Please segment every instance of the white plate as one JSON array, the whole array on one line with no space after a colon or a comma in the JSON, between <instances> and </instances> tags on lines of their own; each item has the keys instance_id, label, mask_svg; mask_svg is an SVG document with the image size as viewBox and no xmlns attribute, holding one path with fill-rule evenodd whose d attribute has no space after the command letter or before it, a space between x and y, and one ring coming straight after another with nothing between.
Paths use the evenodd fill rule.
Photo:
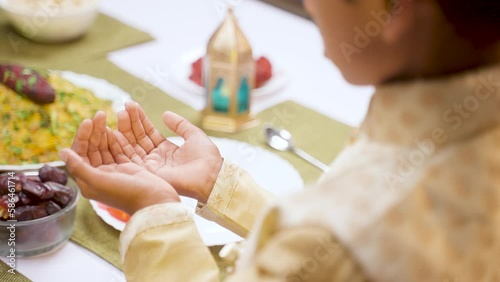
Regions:
<instances>
[{"instance_id":1,"label":"white plate","mask_svg":"<svg viewBox=\"0 0 500 282\"><path fill-rule=\"evenodd\" d=\"M205 52L202 48L198 48L182 55L178 61L174 65L171 70L174 81L182 87L192 93L199 95L204 95L204 88L195 83L189 79L191 72L191 64L201 57L204 56ZM273 75L270 80L260 87L253 90L252 95L253 97L257 97L269 95L275 93L286 85L287 81L287 77L285 69L278 63L266 56L271 62L273 69Z\"/></svg>"},{"instance_id":2,"label":"white plate","mask_svg":"<svg viewBox=\"0 0 500 282\"><path fill-rule=\"evenodd\" d=\"M93 92L96 97L107 100L111 100L113 109L116 112L123 110L125 102L132 100L130 95L117 86L110 83L108 81L83 74L79 74L68 71L52 71L61 75L61 76L79 87L85 88ZM65 164L61 161L54 161L54 162L34 164L16 165L0 165L0 171L36 170L46 164L52 166L62 167Z\"/></svg>"},{"instance_id":3,"label":"white plate","mask_svg":"<svg viewBox=\"0 0 500 282\"><path fill-rule=\"evenodd\" d=\"M220 138L211 137L212 141L216 144L224 158L238 165L250 173L256 182L265 189L277 195L284 195L299 191L303 188L304 184L302 178L298 172L290 163L276 155L268 151L243 142ZM212 222L195 215L195 222L203 240L207 246L220 245L241 240L242 238L228 230ZM104 209L98 206L97 202L91 201L91 205L99 216L107 223L120 231L124 229L125 223L113 217ZM181 197L183 203L189 206L194 213L196 205L196 201L185 197ZM168 139L179 146L184 142L182 138L178 137L172 137Z\"/></svg>"}]
</instances>

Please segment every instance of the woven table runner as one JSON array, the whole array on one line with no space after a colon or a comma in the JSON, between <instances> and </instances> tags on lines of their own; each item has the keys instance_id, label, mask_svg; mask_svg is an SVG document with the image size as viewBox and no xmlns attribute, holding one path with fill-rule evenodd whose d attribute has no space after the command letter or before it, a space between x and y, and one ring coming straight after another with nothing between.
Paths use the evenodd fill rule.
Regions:
<instances>
[{"instance_id":1,"label":"woven table runner","mask_svg":"<svg viewBox=\"0 0 500 282\"><path fill-rule=\"evenodd\" d=\"M0 281L5 282L27 282L31 281L31 280L27 278L20 273L18 273L15 269L14 273L8 272L11 271L11 267L6 264L2 261L0 261Z\"/></svg>"},{"instance_id":2,"label":"woven table runner","mask_svg":"<svg viewBox=\"0 0 500 282\"><path fill-rule=\"evenodd\" d=\"M43 44L30 41L17 34L10 25L4 13L0 10L0 63L9 62L26 65L27 66L53 69L59 63L71 64L72 62L87 61L98 58L105 58L107 54L112 51L147 42L153 40L150 35L127 25L111 17L101 14L99 14L95 22L92 26L88 33L81 38L70 42L54 44Z\"/></svg>"}]
</instances>

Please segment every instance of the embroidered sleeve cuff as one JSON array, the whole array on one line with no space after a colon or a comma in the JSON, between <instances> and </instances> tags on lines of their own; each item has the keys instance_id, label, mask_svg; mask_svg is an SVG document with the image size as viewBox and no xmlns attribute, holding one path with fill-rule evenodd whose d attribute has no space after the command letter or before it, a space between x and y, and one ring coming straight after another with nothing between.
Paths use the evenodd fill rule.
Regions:
<instances>
[{"instance_id":1,"label":"embroidered sleeve cuff","mask_svg":"<svg viewBox=\"0 0 500 282\"><path fill-rule=\"evenodd\" d=\"M193 221L192 212L186 206L181 203L166 203L148 207L136 212L129 221L120 236L120 244L119 248L121 256L123 262L127 251L133 239L140 233L152 228L164 225L168 225L182 222Z\"/></svg>"},{"instance_id":2,"label":"embroidered sleeve cuff","mask_svg":"<svg viewBox=\"0 0 500 282\"><path fill-rule=\"evenodd\" d=\"M199 215L207 219L215 222L237 234L243 237L247 235L249 231L252 227L256 218L267 204L269 200L275 198L272 194L258 186L249 174L234 164L225 160L219 174L217 180L206 204L199 203L196 212Z\"/></svg>"}]
</instances>

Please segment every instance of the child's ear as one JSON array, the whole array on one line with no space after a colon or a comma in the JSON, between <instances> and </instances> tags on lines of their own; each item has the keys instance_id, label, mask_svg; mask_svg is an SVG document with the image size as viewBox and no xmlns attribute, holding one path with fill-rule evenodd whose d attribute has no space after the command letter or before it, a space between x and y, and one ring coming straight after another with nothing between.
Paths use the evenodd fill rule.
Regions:
<instances>
[{"instance_id":1,"label":"child's ear","mask_svg":"<svg viewBox=\"0 0 500 282\"><path fill-rule=\"evenodd\" d=\"M407 34L415 23L418 3L416 2L424 1L428 0L385 0L387 3L387 10L391 17L389 23L383 28L381 36L383 41L390 45L391 45L398 41Z\"/></svg>"}]
</instances>

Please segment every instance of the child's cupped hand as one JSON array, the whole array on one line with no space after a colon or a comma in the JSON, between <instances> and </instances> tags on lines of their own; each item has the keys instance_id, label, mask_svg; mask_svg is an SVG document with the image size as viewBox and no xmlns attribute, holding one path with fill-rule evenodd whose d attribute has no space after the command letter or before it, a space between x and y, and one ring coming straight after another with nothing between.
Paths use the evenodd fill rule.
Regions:
<instances>
[{"instance_id":1,"label":"child's cupped hand","mask_svg":"<svg viewBox=\"0 0 500 282\"><path fill-rule=\"evenodd\" d=\"M121 147L124 155L119 157L133 162L142 166L173 186L180 195L194 198L203 203L207 201L222 166L223 160L217 147L203 131L179 115L169 112L163 113L163 123L172 131L183 138L185 142L182 146L177 146L164 137L153 125L146 115L143 109L135 102L127 102L125 111L118 114L118 131L114 132L118 144L110 144L110 148Z\"/></svg>"},{"instance_id":2,"label":"child's cupped hand","mask_svg":"<svg viewBox=\"0 0 500 282\"><path fill-rule=\"evenodd\" d=\"M102 112L98 112L92 120L84 120L80 125L73 144L72 149L64 149L60 151L59 155L66 164L67 169L76 180L84 197L96 200L124 211L132 215L140 209L157 204L180 201L178 194L169 183L149 171L143 166L132 161L126 156L116 139L116 135L106 125L106 115Z\"/></svg>"}]
</instances>

